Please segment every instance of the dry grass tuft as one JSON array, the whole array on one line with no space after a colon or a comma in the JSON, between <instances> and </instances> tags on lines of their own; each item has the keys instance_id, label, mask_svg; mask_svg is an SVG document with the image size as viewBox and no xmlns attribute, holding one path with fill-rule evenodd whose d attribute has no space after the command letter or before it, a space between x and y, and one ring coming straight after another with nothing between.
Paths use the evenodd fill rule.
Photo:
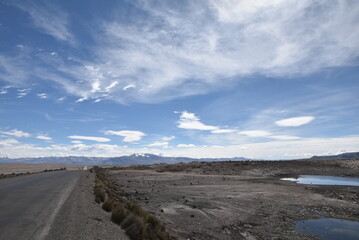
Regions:
<instances>
[{"instance_id":1,"label":"dry grass tuft","mask_svg":"<svg viewBox=\"0 0 359 240\"><path fill-rule=\"evenodd\" d=\"M95 201L98 203L104 202L106 198L106 195L105 188L102 182L98 180L96 180L96 183L94 189Z\"/></svg>"},{"instance_id":2,"label":"dry grass tuft","mask_svg":"<svg viewBox=\"0 0 359 240\"><path fill-rule=\"evenodd\" d=\"M120 225L125 231L131 240L165 240L176 239L169 235L160 220L146 211L138 204L132 201L122 197L118 189L118 185L109 179L107 179L103 170L97 167L93 167L96 173L95 186L95 199L98 203L103 202L102 208L107 212L111 212L111 220L115 223ZM106 191L109 197L105 202L106 195Z\"/></svg>"},{"instance_id":3,"label":"dry grass tuft","mask_svg":"<svg viewBox=\"0 0 359 240\"><path fill-rule=\"evenodd\" d=\"M114 202L115 203L113 199L112 198L108 198L104 203L102 206L102 209L106 211L107 212L111 212L114 206Z\"/></svg>"},{"instance_id":4,"label":"dry grass tuft","mask_svg":"<svg viewBox=\"0 0 359 240\"><path fill-rule=\"evenodd\" d=\"M137 240L148 239L146 238L145 237L145 229L146 227L144 221L139 217L131 213L130 213L122 223L121 226L124 230L125 229L126 234L130 237L131 240Z\"/></svg>"},{"instance_id":5,"label":"dry grass tuft","mask_svg":"<svg viewBox=\"0 0 359 240\"><path fill-rule=\"evenodd\" d=\"M121 224L122 222L126 217L128 211L127 210L124 205L125 204L119 203L117 203L112 210L111 219L114 222L118 224Z\"/></svg>"}]
</instances>

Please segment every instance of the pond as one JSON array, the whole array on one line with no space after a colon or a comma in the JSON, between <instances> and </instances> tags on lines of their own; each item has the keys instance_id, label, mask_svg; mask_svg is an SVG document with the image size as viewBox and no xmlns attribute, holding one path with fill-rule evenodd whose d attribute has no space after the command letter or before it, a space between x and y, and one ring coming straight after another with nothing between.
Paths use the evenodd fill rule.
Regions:
<instances>
[{"instance_id":1,"label":"pond","mask_svg":"<svg viewBox=\"0 0 359 240\"><path fill-rule=\"evenodd\" d=\"M359 178L349 177L338 177L332 176L312 175L301 175L297 178L281 178L281 180L292 181L296 182L300 184L306 184L325 185L336 185L355 186L359 186Z\"/></svg>"},{"instance_id":2,"label":"pond","mask_svg":"<svg viewBox=\"0 0 359 240\"><path fill-rule=\"evenodd\" d=\"M309 235L317 237L321 239L330 240L359 240L359 222L337 219L327 218L323 217L325 218L307 220L305 221L300 221L296 222L295 229L298 232L302 234Z\"/></svg>"}]
</instances>

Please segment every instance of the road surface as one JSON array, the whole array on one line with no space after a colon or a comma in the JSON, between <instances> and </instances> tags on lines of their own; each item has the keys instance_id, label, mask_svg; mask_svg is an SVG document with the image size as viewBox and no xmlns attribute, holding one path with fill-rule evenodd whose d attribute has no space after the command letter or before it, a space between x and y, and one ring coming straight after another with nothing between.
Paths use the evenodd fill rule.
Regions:
<instances>
[{"instance_id":1,"label":"road surface","mask_svg":"<svg viewBox=\"0 0 359 240\"><path fill-rule=\"evenodd\" d=\"M55 218L61 207L73 189L82 171L57 171L53 172L48 172L10 178L0 180L0 240L16 239L18 240L25 239L44 239L47 235Z\"/></svg>"}]
</instances>

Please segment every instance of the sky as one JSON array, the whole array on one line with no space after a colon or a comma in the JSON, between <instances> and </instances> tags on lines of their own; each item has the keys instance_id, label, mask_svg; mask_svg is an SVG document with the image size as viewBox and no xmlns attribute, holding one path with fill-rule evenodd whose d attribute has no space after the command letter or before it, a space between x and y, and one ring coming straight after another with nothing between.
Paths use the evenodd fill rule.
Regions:
<instances>
[{"instance_id":1,"label":"sky","mask_svg":"<svg viewBox=\"0 0 359 240\"><path fill-rule=\"evenodd\" d=\"M248 0L183 0L179 1L145 0L72 1L68 0L0 0L0 157L85 156L119 156L137 153L151 153L165 156L208 157L216 158L241 157L260 159L294 159L359 151L359 1L283 0L254 1Z\"/></svg>"}]
</instances>

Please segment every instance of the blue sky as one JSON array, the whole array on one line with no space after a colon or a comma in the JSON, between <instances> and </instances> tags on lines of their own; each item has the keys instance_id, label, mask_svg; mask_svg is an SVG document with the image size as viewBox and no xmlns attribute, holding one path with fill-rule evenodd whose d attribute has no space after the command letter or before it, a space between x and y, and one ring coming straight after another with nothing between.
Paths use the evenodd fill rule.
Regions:
<instances>
[{"instance_id":1,"label":"blue sky","mask_svg":"<svg viewBox=\"0 0 359 240\"><path fill-rule=\"evenodd\" d=\"M175 1L59 1L30 1L0 0L0 156L17 157L58 156L118 156L136 153L153 153L168 156L213 157L243 157L267 159L290 159L354 151L359 151L359 68L359 4L355 1L315 1L311 0L291 1L280 0L264 1L217 0Z\"/></svg>"}]
</instances>

